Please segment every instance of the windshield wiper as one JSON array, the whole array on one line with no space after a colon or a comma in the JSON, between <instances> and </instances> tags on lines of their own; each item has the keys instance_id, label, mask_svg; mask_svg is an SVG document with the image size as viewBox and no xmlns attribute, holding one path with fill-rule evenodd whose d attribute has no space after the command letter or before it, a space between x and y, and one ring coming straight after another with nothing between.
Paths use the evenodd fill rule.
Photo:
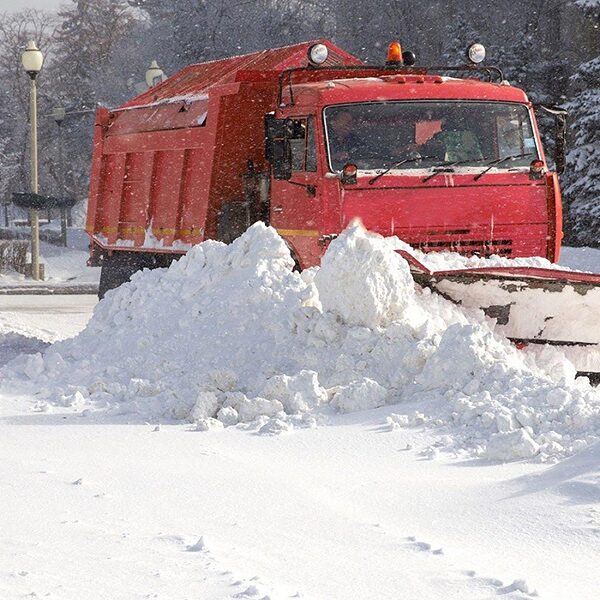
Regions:
<instances>
[{"instance_id":1,"label":"windshield wiper","mask_svg":"<svg viewBox=\"0 0 600 600\"><path fill-rule=\"evenodd\" d=\"M482 158L478 159L465 159L458 161L445 161L439 164L433 166L433 172L424 178L421 182L426 182L438 174L446 172L455 172L450 167L466 164L473 163L478 163L483 162L488 160L488 158Z\"/></svg>"},{"instance_id":2,"label":"windshield wiper","mask_svg":"<svg viewBox=\"0 0 600 600\"><path fill-rule=\"evenodd\" d=\"M487 167L480 173L475 176L474 179L476 181L482 177L488 172L495 166L507 161L525 157L534 156L530 151L529 153L525 153L510 155L493 161L489 163Z\"/></svg>"},{"instance_id":3,"label":"windshield wiper","mask_svg":"<svg viewBox=\"0 0 600 600\"><path fill-rule=\"evenodd\" d=\"M454 172L452 167L460 163L457 161L445 161L433 167L433 171L422 180L423 183L428 181L437 175L443 173Z\"/></svg>"},{"instance_id":4,"label":"windshield wiper","mask_svg":"<svg viewBox=\"0 0 600 600\"><path fill-rule=\"evenodd\" d=\"M369 180L368 183L370 185L374 184L378 179L392 170L404 164L411 162L416 162L427 159L434 158L433 156L426 156L416 155L403 159L392 165Z\"/></svg>"}]
</instances>

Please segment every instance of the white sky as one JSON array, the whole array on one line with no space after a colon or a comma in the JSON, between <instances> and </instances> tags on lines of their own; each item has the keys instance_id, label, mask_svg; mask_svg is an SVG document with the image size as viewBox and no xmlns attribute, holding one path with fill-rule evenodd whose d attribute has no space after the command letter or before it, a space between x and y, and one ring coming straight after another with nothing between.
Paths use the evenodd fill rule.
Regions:
<instances>
[{"instance_id":1,"label":"white sky","mask_svg":"<svg viewBox=\"0 0 600 600\"><path fill-rule=\"evenodd\" d=\"M56 10L61 4L65 4L65 0L0 0L0 12L15 12L23 9L30 8L50 10Z\"/></svg>"}]
</instances>

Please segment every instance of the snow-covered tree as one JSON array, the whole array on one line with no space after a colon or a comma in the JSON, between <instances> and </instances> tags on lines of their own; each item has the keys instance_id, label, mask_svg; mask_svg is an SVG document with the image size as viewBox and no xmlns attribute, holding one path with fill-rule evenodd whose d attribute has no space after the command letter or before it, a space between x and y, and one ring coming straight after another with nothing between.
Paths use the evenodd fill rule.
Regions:
<instances>
[{"instance_id":1,"label":"snow-covered tree","mask_svg":"<svg viewBox=\"0 0 600 600\"><path fill-rule=\"evenodd\" d=\"M54 27L56 22L52 14L43 11L26 10L9 14L0 14L0 80L2 84L0 88L0 195L6 198L14 191L26 191L29 187L29 79L23 70L21 63L21 54L29 39L34 39L44 54L47 61L52 59ZM39 96L40 107L42 113L45 99L43 89ZM46 85L45 74L43 70L39 78L42 85Z\"/></svg>"},{"instance_id":2,"label":"snow-covered tree","mask_svg":"<svg viewBox=\"0 0 600 600\"><path fill-rule=\"evenodd\" d=\"M486 45L485 36L475 29L473 21L469 16L463 12L457 12L453 18L449 19L444 31L444 43L445 49L442 56L442 63L452 66L462 65L467 62L465 55L466 51L471 44L478 42Z\"/></svg>"},{"instance_id":3,"label":"snow-covered tree","mask_svg":"<svg viewBox=\"0 0 600 600\"><path fill-rule=\"evenodd\" d=\"M94 107L98 99L97 88L105 85L105 69L114 56L114 52L120 41L129 33L134 20L129 7L123 0L71 0L70 5L66 5L58 14L60 22L56 35L55 59L52 71L54 89L68 97L70 102L82 108Z\"/></svg>"},{"instance_id":4,"label":"snow-covered tree","mask_svg":"<svg viewBox=\"0 0 600 600\"><path fill-rule=\"evenodd\" d=\"M53 176L46 190L84 199L87 193L95 107L98 103L117 105L133 94L127 92L126 85L129 64L118 53L126 53L121 43L133 30L135 23L134 17L128 4L121 0L72 0L58 12L59 25L55 35L55 48L53 60L45 68L45 81L50 83L43 88L48 97L46 113L50 113L53 106L62 105L67 109L67 116L59 128L50 116L40 122L41 134L45 144L45 172ZM57 159L60 153L59 146L62 142L64 155L63 164L59 165ZM64 184L64 189L58 189L59 180ZM143 79L143 70L137 79Z\"/></svg>"},{"instance_id":5,"label":"snow-covered tree","mask_svg":"<svg viewBox=\"0 0 600 600\"><path fill-rule=\"evenodd\" d=\"M227 0L175 0L168 2L161 0L129 0L129 4L139 9L147 15L151 32L148 43L159 62L170 73L189 64L294 43L315 37L326 36L332 27L327 28L324 24L331 11L326 5L315 0L258 0L234 3Z\"/></svg>"},{"instance_id":6,"label":"snow-covered tree","mask_svg":"<svg viewBox=\"0 0 600 600\"><path fill-rule=\"evenodd\" d=\"M17 173L19 166L19 156L11 146L11 140L7 137L0 135L0 205L10 200L10 193L11 185Z\"/></svg>"},{"instance_id":7,"label":"snow-covered tree","mask_svg":"<svg viewBox=\"0 0 600 600\"><path fill-rule=\"evenodd\" d=\"M572 137L572 147L567 157L566 187L565 192L569 204L570 242L596 246L600 246L600 56L581 64L572 80L578 92L567 105L570 114ZM577 3L584 8L589 16L597 22L600 14L600 0L581 0Z\"/></svg>"}]
</instances>

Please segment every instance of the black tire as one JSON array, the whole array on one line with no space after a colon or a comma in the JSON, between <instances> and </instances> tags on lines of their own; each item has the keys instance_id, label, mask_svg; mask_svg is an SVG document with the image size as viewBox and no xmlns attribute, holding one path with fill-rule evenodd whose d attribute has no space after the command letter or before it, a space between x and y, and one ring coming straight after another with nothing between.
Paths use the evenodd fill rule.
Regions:
<instances>
[{"instance_id":1,"label":"black tire","mask_svg":"<svg viewBox=\"0 0 600 600\"><path fill-rule=\"evenodd\" d=\"M134 273L144 268L168 267L173 260L177 260L180 256L175 254L155 254L136 252L113 252L112 255L103 255L98 295L101 300L109 290L114 289L118 287L129 280Z\"/></svg>"},{"instance_id":2,"label":"black tire","mask_svg":"<svg viewBox=\"0 0 600 600\"><path fill-rule=\"evenodd\" d=\"M227 244L239 237L246 231L252 222L250 211L250 203L246 201L240 200L238 201L231 201L223 204L219 213L217 224L217 239Z\"/></svg>"},{"instance_id":3,"label":"black tire","mask_svg":"<svg viewBox=\"0 0 600 600\"><path fill-rule=\"evenodd\" d=\"M110 255L103 256L99 286L98 296L101 300L109 290L114 289L118 287L129 280L132 275L142 267L139 258L132 253L121 252L117 252Z\"/></svg>"}]
</instances>

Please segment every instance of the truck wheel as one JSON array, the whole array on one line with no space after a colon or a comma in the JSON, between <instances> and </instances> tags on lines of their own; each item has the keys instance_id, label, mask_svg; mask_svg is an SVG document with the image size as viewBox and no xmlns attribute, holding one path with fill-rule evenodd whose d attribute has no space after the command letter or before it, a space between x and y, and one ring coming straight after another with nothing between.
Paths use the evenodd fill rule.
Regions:
<instances>
[{"instance_id":1,"label":"truck wheel","mask_svg":"<svg viewBox=\"0 0 600 600\"><path fill-rule=\"evenodd\" d=\"M139 257L131 253L119 252L103 256L99 286L98 296L101 300L109 290L114 289L129 280L134 273L143 267Z\"/></svg>"},{"instance_id":2,"label":"truck wheel","mask_svg":"<svg viewBox=\"0 0 600 600\"><path fill-rule=\"evenodd\" d=\"M218 217L217 226L217 239L228 244L243 234L251 224L250 203L243 200L229 201L222 206Z\"/></svg>"},{"instance_id":3,"label":"truck wheel","mask_svg":"<svg viewBox=\"0 0 600 600\"><path fill-rule=\"evenodd\" d=\"M134 273L144 268L152 269L162 267L167 267L175 260L180 258L181 254L158 254L134 252L125 252L119 251L112 254L103 256L99 286L98 296L101 300L109 290L114 289L118 287L129 280Z\"/></svg>"}]
</instances>

